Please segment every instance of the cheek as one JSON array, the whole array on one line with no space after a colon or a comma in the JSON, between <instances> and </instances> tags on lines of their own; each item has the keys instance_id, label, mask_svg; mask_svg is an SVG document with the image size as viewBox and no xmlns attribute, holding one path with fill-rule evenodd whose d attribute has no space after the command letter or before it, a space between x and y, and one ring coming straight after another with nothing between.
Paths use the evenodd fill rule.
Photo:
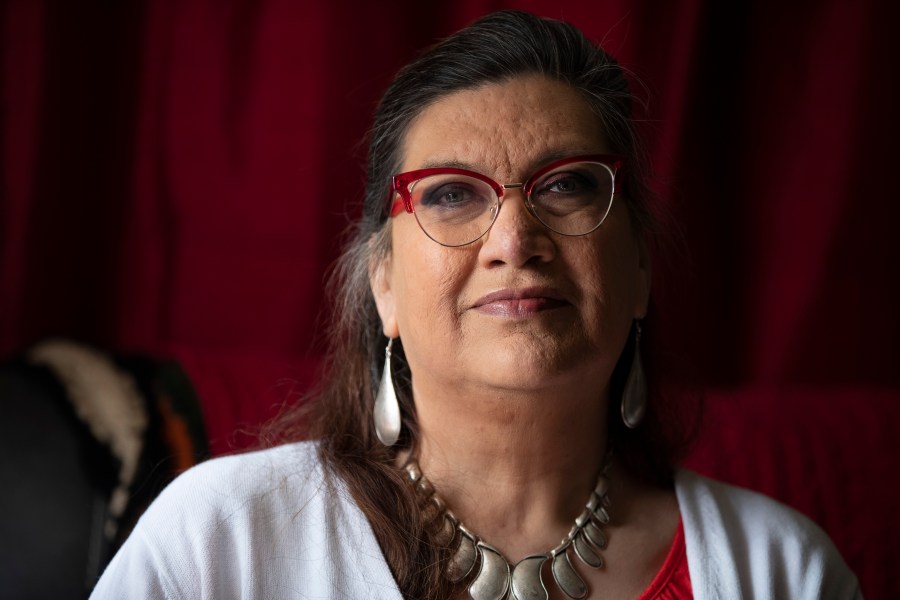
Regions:
<instances>
[{"instance_id":1,"label":"cheek","mask_svg":"<svg viewBox=\"0 0 900 600\"><path fill-rule=\"evenodd\" d=\"M456 249L446 249L428 239L416 229L406 236L400 227L399 235L395 239L394 259L392 263L397 319L401 335L411 344L428 340L440 332L445 337L457 331L460 292L465 282L465 264L460 259L466 254Z\"/></svg>"},{"instance_id":2,"label":"cheek","mask_svg":"<svg viewBox=\"0 0 900 600\"><path fill-rule=\"evenodd\" d=\"M601 239L601 243L587 244L579 249L572 261L578 266L573 276L583 283L579 286L585 295L584 301L586 325L601 336L630 326L636 295L636 285L639 266L637 248L627 236L609 235Z\"/></svg>"}]
</instances>

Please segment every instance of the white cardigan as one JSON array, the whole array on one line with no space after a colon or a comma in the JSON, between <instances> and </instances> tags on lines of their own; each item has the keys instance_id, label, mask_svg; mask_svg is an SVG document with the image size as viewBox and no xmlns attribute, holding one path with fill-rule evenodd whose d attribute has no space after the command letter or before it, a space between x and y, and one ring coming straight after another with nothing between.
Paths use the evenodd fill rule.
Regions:
<instances>
[{"instance_id":1,"label":"white cardigan","mask_svg":"<svg viewBox=\"0 0 900 600\"><path fill-rule=\"evenodd\" d=\"M314 443L306 442L207 461L179 477L158 496L104 573L90 598L231 599L402 599L369 524L340 482L329 484L318 461ZM764 496L718 483L687 471L680 471L676 481L694 597L698 600L752 598L861 598L856 579L824 533L804 516Z\"/></svg>"}]
</instances>

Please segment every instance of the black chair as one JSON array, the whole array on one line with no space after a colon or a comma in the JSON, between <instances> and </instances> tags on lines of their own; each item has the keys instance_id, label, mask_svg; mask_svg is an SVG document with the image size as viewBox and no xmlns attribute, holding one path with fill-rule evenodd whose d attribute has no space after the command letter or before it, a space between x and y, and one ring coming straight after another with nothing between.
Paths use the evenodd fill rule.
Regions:
<instances>
[{"instance_id":1,"label":"black chair","mask_svg":"<svg viewBox=\"0 0 900 600\"><path fill-rule=\"evenodd\" d=\"M24 355L0 363L0 538L0 599L78 599L87 597L105 566L148 504L177 473L207 456L207 449L200 408L188 378L176 363L149 357L108 355L82 345L57 340L39 344Z\"/></svg>"}]
</instances>

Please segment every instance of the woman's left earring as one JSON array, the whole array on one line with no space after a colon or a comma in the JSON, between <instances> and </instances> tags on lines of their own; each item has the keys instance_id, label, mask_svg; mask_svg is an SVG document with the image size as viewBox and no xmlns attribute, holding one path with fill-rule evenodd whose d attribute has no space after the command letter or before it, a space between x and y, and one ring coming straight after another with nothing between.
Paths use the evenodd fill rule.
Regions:
<instances>
[{"instance_id":1,"label":"woman's left earring","mask_svg":"<svg viewBox=\"0 0 900 600\"><path fill-rule=\"evenodd\" d=\"M634 324L635 328L634 351L631 367L625 384L621 401L621 416L624 423L628 428L634 429L642 422L647 406L647 385L640 351L641 329L640 321L636 320Z\"/></svg>"},{"instance_id":2,"label":"woman's left earring","mask_svg":"<svg viewBox=\"0 0 900 600\"><path fill-rule=\"evenodd\" d=\"M376 434L381 443L389 447L395 444L399 437L401 426L400 409L393 382L391 364L391 350L393 342L392 337L388 342L385 351L385 359L383 372L376 397L374 409L374 422Z\"/></svg>"}]
</instances>

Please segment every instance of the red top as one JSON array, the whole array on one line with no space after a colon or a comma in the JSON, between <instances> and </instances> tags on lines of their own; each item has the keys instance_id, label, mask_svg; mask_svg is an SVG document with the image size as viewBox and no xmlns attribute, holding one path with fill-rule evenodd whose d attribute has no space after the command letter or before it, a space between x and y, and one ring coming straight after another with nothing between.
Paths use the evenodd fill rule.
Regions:
<instances>
[{"instance_id":1,"label":"red top","mask_svg":"<svg viewBox=\"0 0 900 600\"><path fill-rule=\"evenodd\" d=\"M689 574L683 530L683 525L680 521L674 539L664 563L650 585L640 596L637 600L678 600L693 599L692 588Z\"/></svg>"}]
</instances>

